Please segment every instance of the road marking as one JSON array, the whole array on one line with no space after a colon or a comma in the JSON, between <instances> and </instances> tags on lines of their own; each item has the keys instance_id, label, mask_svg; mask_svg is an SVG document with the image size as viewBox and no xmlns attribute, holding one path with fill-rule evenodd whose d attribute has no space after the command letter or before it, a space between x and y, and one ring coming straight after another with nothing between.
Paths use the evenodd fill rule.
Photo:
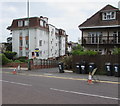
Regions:
<instances>
[{"instance_id":1,"label":"road marking","mask_svg":"<svg viewBox=\"0 0 120 106\"><path fill-rule=\"evenodd\" d=\"M46 73L45 73L44 74L44 75L50 76L54 74Z\"/></svg>"},{"instance_id":2,"label":"road marking","mask_svg":"<svg viewBox=\"0 0 120 106\"><path fill-rule=\"evenodd\" d=\"M16 73L19 75L23 75L32 76L45 77L52 78L65 79L76 80L87 81L88 79L83 78L79 78L65 77L53 76L54 75L49 76L51 75L46 75L36 74L32 74L26 73L28 74L24 73ZM103 83L116 84L120 84L120 82L114 81L104 81L100 80L99 82L98 80L95 82ZM12 74L11 72L1 72L3 73Z\"/></svg>"},{"instance_id":3,"label":"road marking","mask_svg":"<svg viewBox=\"0 0 120 106\"><path fill-rule=\"evenodd\" d=\"M80 92L70 91L58 89L52 88L50 88L51 90L63 92L76 94L88 96L99 97L100 98L111 99L116 100L120 100L119 98L110 97L106 96L97 95L93 94L89 94Z\"/></svg>"},{"instance_id":4,"label":"road marking","mask_svg":"<svg viewBox=\"0 0 120 106\"><path fill-rule=\"evenodd\" d=\"M25 86L31 86L33 85L23 83L13 82L4 80L0 80L0 81L9 83L22 85Z\"/></svg>"}]
</instances>

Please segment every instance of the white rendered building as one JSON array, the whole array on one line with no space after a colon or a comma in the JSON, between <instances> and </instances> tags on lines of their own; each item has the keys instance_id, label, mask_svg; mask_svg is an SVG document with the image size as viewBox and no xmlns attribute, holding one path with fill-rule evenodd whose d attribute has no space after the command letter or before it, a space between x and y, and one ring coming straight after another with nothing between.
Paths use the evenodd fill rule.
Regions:
<instances>
[{"instance_id":1,"label":"white rendered building","mask_svg":"<svg viewBox=\"0 0 120 106\"><path fill-rule=\"evenodd\" d=\"M28 19L28 18L17 19L13 20L12 25L7 28L9 30L11 30L12 34L12 50L13 52L17 52L17 57L25 56L30 58L37 57L39 59L43 59L54 58L62 56L64 56L66 52L66 44L67 36L64 30L55 28L56 27L48 23L48 18L46 17L42 17L42 16L40 17L32 17Z\"/></svg>"}]
</instances>

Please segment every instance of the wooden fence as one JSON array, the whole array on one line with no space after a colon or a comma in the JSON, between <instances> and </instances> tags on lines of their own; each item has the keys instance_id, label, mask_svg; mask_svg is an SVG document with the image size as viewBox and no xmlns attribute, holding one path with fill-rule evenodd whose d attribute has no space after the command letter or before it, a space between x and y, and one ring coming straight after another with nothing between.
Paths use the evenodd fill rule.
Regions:
<instances>
[{"instance_id":1,"label":"wooden fence","mask_svg":"<svg viewBox=\"0 0 120 106\"><path fill-rule=\"evenodd\" d=\"M73 56L72 59L72 67L74 71L75 69L75 64L77 63L81 63L79 62L84 61L88 64L92 62L94 62L98 69L98 71L96 72L100 73L105 72L105 63L109 62L113 65L115 63L119 63L120 65L120 55L101 55L89 56L85 55L87 56L84 55L82 56Z\"/></svg>"}]
</instances>

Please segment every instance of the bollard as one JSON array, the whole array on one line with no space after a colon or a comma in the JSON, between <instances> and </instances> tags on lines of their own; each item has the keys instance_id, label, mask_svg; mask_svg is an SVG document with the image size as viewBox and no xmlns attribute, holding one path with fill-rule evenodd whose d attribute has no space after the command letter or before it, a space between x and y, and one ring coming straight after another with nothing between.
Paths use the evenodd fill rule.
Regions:
<instances>
[{"instance_id":1,"label":"bollard","mask_svg":"<svg viewBox=\"0 0 120 106\"><path fill-rule=\"evenodd\" d=\"M28 61L28 70L31 70L31 63L32 62Z\"/></svg>"},{"instance_id":2,"label":"bollard","mask_svg":"<svg viewBox=\"0 0 120 106\"><path fill-rule=\"evenodd\" d=\"M12 72L13 74L17 74L16 69L16 67Z\"/></svg>"},{"instance_id":3,"label":"bollard","mask_svg":"<svg viewBox=\"0 0 120 106\"><path fill-rule=\"evenodd\" d=\"M92 76L91 72L89 72L88 79L88 84L93 84L92 80Z\"/></svg>"}]
</instances>

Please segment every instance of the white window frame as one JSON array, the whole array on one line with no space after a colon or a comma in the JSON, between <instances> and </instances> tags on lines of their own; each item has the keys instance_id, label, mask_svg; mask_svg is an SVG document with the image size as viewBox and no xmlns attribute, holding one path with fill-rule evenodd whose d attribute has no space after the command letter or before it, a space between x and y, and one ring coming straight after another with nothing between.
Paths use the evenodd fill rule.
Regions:
<instances>
[{"instance_id":1,"label":"white window frame","mask_svg":"<svg viewBox=\"0 0 120 106\"><path fill-rule=\"evenodd\" d=\"M28 26L29 25L29 21L27 20L24 21L24 26Z\"/></svg>"},{"instance_id":2,"label":"white window frame","mask_svg":"<svg viewBox=\"0 0 120 106\"><path fill-rule=\"evenodd\" d=\"M18 27L22 27L23 25L23 21L19 20L21 21L18 21Z\"/></svg>"},{"instance_id":3,"label":"white window frame","mask_svg":"<svg viewBox=\"0 0 120 106\"><path fill-rule=\"evenodd\" d=\"M116 12L110 11L108 12L103 12L102 15L102 20L111 20L116 19ZM112 15L113 12L114 15Z\"/></svg>"},{"instance_id":4,"label":"white window frame","mask_svg":"<svg viewBox=\"0 0 120 106\"><path fill-rule=\"evenodd\" d=\"M19 56L22 56L23 54L22 50L19 51Z\"/></svg>"},{"instance_id":5,"label":"white window frame","mask_svg":"<svg viewBox=\"0 0 120 106\"><path fill-rule=\"evenodd\" d=\"M118 43L118 32L116 31L113 32L113 37L114 43Z\"/></svg>"},{"instance_id":6,"label":"white window frame","mask_svg":"<svg viewBox=\"0 0 120 106\"><path fill-rule=\"evenodd\" d=\"M39 40L39 46L42 46L42 40Z\"/></svg>"},{"instance_id":7,"label":"white window frame","mask_svg":"<svg viewBox=\"0 0 120 106\"><path fill-rule=\"evenodd\" d=\"M42 26L43 28L44 24L43 20L40 20L40 26Z\"/></svg>"},{"instance_id":8,"label":"white window frame","mask_svg":"<svg viewBox=\"0 0 120 106\"><path fill-rule=\"evenodd\" d=\"M102 37L102 32L89 32L88 35L88 39L90 44L95 44L100 43L100 37ZM98 39L98 37L99 37L99 38Z\"/></svg>"}]
</instances>

